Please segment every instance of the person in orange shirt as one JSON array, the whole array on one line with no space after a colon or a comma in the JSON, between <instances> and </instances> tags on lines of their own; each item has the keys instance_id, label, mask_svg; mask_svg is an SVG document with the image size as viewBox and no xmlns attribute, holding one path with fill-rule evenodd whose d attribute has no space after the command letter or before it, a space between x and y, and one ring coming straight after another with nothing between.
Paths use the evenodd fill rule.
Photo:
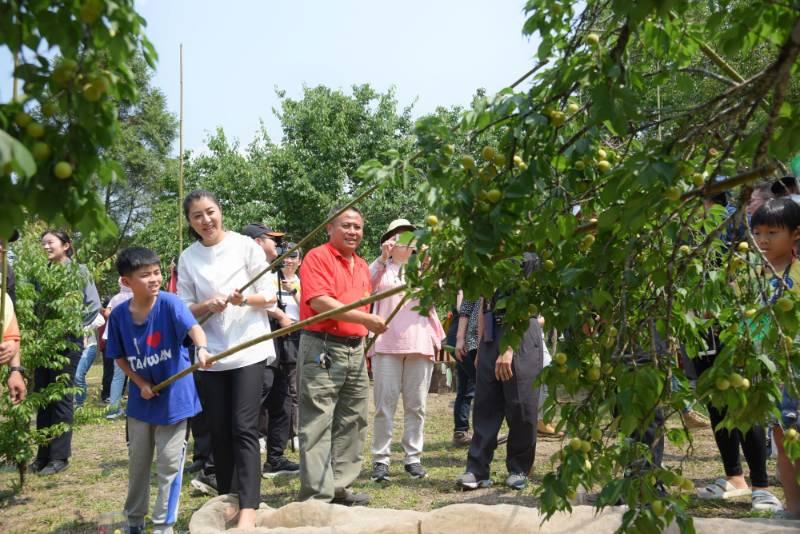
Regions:
<instances>
[{"instance_id":1,"label":"person in orange shirt","mask_svg":"<svg viewBox=\"0 0 800 534\"><path fill-rule=\"evenodd\" d=\"M12 403L17 404L25 398L27 392L23 376L23 369L20 364L20 344L21 338L19 328L12 301L7 292L4 296L5 304L3 318L3 329L2 342L0 342L0 365L8 365L10 370L7 381L7 385Z\"/></svg>"}]
</instances>

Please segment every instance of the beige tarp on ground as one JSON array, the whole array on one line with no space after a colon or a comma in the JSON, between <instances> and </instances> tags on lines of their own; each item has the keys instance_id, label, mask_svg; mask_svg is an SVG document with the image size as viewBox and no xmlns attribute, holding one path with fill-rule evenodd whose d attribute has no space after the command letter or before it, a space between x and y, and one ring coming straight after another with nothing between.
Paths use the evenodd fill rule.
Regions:
<instances>
[{"instance_id":1,"label":"beige tarp on ground","mask_svg":"<svg viewBox=\"0 0 800 534\"><path fill-rule=\"evenodd\" d=\"M288 504L276 510L262 505L258 512L256 529L231 529L230 533L249 534L492 534L507 532L530 533L534 532L559 533L590 532L594 534L613 533L620 523L624 508L607 509L597 516L591 506L575 506L572 514L558 514L542 526L538 509L512 505L455 504L427 512L359 507L352 508L315 501ZM759 519L703 519L695 519L695 527L698 534L731 534L741 532L749 534L797 533L800 529L800 522ZM211 500L193 515L190 524L190 534L213 534L234 526L235 522L225 521L234 517L238 511L236 498L221 496ZM666 532L679 532L674 526Z\"/></svg>"}]
</instances>

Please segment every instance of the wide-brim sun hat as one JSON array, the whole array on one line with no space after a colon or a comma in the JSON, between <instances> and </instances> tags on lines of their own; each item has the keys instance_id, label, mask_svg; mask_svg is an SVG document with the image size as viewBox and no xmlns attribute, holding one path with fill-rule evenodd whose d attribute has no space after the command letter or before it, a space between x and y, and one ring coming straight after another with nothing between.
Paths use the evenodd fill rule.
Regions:
<instances>
[{"instance_id":1,"label":"wide-brim sun hat","mask_svg":"<svg viewBox=\"0 0 800 534\"><path fill-rule=\"evenodd\" d=\"M395 219L390 223L386 232L382 235L380 239L380 243L382 244L394 235L400 233L407 231L412 231L412 232L416 230L416 226L412 224L406 219Z\"/></svg>"}]
</instances>

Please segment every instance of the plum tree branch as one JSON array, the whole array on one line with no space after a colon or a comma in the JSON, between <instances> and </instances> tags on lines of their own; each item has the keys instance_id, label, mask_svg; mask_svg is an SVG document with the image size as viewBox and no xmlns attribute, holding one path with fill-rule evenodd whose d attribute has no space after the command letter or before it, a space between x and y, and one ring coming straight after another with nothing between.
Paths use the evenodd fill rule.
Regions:
<instances>
[{"instance_id":1,"label":"plum tree branch","mask_svg":"<svg viewBox=\"0 0 800 534\"><path fill-rule=\"evenodd\" d=\"M774 128L775 122L785 98L790 79L792 69L800 51L800 18L798 18L790 35L783 47L773 67L776 73L774 96L762 137L755 152L753 162L757 165L765 159Z\"/></svg>"}]
</instances>

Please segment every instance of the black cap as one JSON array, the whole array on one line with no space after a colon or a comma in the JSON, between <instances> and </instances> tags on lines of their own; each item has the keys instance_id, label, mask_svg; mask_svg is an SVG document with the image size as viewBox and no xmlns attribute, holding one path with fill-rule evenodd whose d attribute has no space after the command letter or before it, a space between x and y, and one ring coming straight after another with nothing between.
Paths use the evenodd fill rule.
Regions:
<instances>
[{"instance_id":1,"label":"black cap","mask_svg":"<svg viewBox=\"0 0 800 534\"><path fill-rule=\"evenodd\" d=\"M282 232L277 232L262 223L252 223L245 226L242 230L242 234L254 239L266 235L273 238L279 238L286 234Z\"/></svg>"},{"instance_id":2,"label":"black cap","mask_svg":"<svg viewBox=\"0 0 800 534\"><path fill-rule=\"evenodd\" d=\"M296 247L296 243L292 242L288 242L284 247L285 250L288 251ZM302 249L298 249L288 256L291 257L299 257Z\"/></svg>"},{"instance_id":3,"label":"black cap","mask_svg":"<svg viewBox=\"0 0 800 534\"><path fill-rule=\"evenodd\" d=\"M779 196L786 196L789 192L789 188L797 187L797 179L793 176L784 176L773 183L771 187L771 191L774 195Z\"/></svg>"}]
</instances>

